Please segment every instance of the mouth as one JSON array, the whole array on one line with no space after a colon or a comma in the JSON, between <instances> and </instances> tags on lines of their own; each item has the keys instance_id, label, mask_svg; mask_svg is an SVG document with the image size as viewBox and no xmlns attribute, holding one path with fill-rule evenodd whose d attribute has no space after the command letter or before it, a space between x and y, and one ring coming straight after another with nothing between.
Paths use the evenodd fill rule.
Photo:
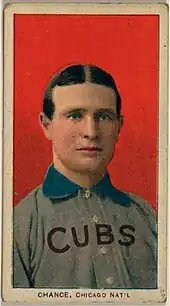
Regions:
<instances>
[{"instance_id":1,"label":"mouth","mask_svg":"<svg viewBox=\"0 0 170 306\"><path fill-rule=\"evenodd\" d=\"M92 152L98 152L102 151L102 149L98 147L81 147L83 148L78 148L77 151L81 151Z\"/></svg>"}]
</instances>

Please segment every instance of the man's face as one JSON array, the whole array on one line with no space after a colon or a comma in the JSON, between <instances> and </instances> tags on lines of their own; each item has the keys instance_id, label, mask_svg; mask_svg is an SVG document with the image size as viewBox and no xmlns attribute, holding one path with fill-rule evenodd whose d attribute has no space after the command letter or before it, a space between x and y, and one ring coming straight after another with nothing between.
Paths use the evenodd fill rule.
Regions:
<instances>
[{"instance_id":1,"label":"man's face","mask_svg":"<svg viewBox=\"0 0 170 306\"><path fill-rule=\"evenodd\" d=\"M53 89L52 98L55 105L55 112L52 120L46 119L48 123L44 129L48 139L52 140L54 159L56 166L71 170L77 172L94 172L105 170L106 166L113 156L115 145L117 141L122 119L123 118L117 119L116 110L116 95L112 89L104 86L90 83L83 83L85 84L80 84L65 86L58 86Z\"/></svg>"}]
</instances>

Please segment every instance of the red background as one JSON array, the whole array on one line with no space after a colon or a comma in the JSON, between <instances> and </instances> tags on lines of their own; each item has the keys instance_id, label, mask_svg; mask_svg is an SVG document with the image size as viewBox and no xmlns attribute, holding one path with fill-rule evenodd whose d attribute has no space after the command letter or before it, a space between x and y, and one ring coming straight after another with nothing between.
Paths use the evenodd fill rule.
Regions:
<instances>
[{"instance_id":1,"label":"red background","mask_svg":"<svg viewBox=\"0 0 170 306\"><path fill-rule=\"evenodd\" d=\"M140 195L156 208L157 204L157 160L158 104L158 16L130 15L114 15L108 16L82 15L20 15L15 15L14 22L14 109L14 205L31 190L42 182L48 166L52 161L51 144L45 138L38 123L38 115L41 110L43 93L47 83L53 74L59 69L67 65L77 63L91 63L99 66L112 74L115 79L122 98L123 104L124 125L122 129L114 161L109 165L109 170L113 184L124 191L130 191Z\"/></svg>"}]
</instances>

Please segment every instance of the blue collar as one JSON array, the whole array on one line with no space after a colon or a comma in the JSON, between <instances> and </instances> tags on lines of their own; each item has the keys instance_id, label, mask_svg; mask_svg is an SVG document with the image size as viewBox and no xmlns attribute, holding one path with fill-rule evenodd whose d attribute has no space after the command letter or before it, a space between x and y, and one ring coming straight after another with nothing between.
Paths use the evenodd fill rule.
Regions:
<instances>
[{"instance_id":1,"label":"blue collar","mask_svg":"<svg viewBox=\"0 0 170 306\"><path fill-rule=\"evenodd\" d=\"M78 190L82 190L83 188L71 181L62 174L56 170L53 164L48 168L48 170L43 183L43 191L44 195L50 198L56 199L73 197L73 196L77 195L78 191ZM125 206L129 206L132 204L133 200L126 194L122 192L113 186L110 180L109 174L107 172L105 175L97 184L89 189L105 197L110 197L113 201L117 203Z\"/></svg>"}]
</instances>

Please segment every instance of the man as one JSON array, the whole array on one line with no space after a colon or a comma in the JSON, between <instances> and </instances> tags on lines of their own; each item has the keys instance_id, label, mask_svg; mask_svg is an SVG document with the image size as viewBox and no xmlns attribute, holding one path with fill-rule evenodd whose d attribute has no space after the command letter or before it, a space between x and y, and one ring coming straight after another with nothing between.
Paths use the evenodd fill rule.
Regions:
<instances>
[{"instance_id":1,"label":"man","mask_svg":"<svg viewBox=\"0 0 170 306\"><path fill-rule=\"evenodd\" d=\"M91 65L74 65L68 67L53 77L46 89L43 101L43 111L40 116L41 125L46 136L52 143L53 163L48 170L43 184L34 190L16 206L14 213L14 259L13 286L21 288L37 287L46 288L157 288L156 259L156 228L155 216L150 205L145 204L144 200L132 194L124 193L112 186L107 170L107 165L113 158L115 147L123 121L121 113L121 99L115 83L112 77L102 69Z\"/></svg>"}]
</instances>

